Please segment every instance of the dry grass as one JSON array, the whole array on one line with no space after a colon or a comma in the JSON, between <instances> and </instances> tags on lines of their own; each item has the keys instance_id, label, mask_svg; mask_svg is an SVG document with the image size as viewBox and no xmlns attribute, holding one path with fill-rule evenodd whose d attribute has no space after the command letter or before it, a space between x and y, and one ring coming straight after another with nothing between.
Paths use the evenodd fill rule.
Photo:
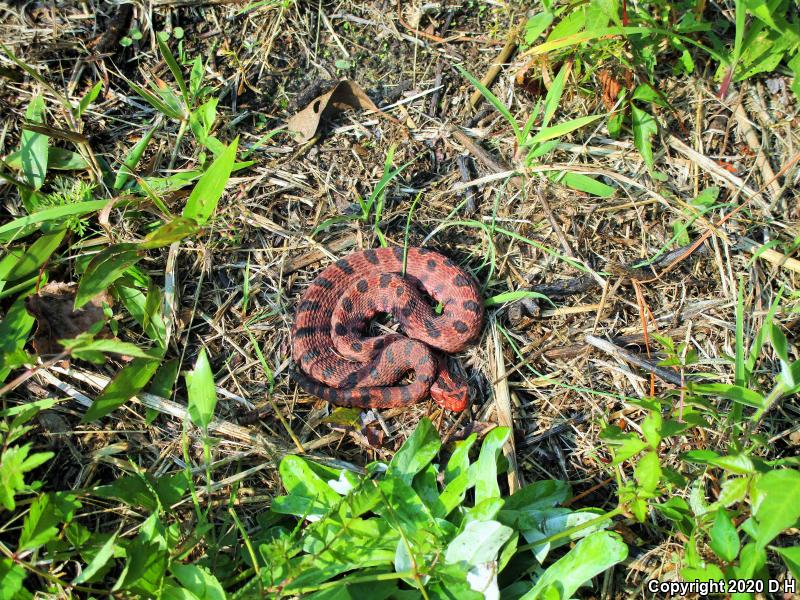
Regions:
<instances>
[{"instance_id":1,"label":"dry grass","mask_svg":"<svg viewBox=\"0 0 800 600\"><path fill-rule=\"evenodd\" d=\"M521 185L501 178L474 187L453 187L511 166L515 147L508 125L492 110L476 121L467 100L474 90L452 67L460 63L479 77L488 71L514 18L494 4L479 12L457 10L443 34L447 11L420 17L404 7L402 23L392 3L267 5L214 2L159 1L133 5L133 23L144 33L141 41L126 49L104 37L120 6L90 1L0 6L0 40L72 98L79 98L96 80L107 82L83 129L97 158L113 165L160 115L132 94L119 75L141 83L153 78L172 79L155 46L155 32L183 27L183 52L207 58L206 79L220 98L218 137L225 141L239 135L244 149L284 121L329 80L351 75L397 122L353 112L342 114L312 143L300 147L282 132L253 154L254 166L233 176L211 227L168 252L150 253L142 267L172 293L170 354L188 370L202 345L212 358L219 394L214 499L226 499L233 481L240 480L236 501L260 511L278 491L274 460L288 452L305 452L324 460L360 465L389 457L423 415L429 415L451 441L494 423L513 424L516 461L510 486L545 478L567 479L581 497L575 505L614 506L613 471L597 434L608 421L636 431L643 412L625 401L676 387L586 344L585 337L640 336L645 320L651 333L666 332L699 351L701 369L729 378L735 342L734 307L741 286L747 309L746 335L756 330L779 288L789 300L776 315L788 335L796 337L798 270L782 253L755 254L740 239L792 241L800 237L797 165L785 169L800 147L797 106L758 82L721 101L709 81L665 76L663 87L671 105L657 116L667 125L655 145L657 169L665 181L652 180L630 139L610 140L601 121L565 139L549 160L583 173L597 174L619 189L614 199L600 200L532 176ZM370 224L338 224L312 237L311 233L323 220L354 210L355 194L368 195L381 175L389 145L397 144L395 164L412 163L389 188L381 228L391 244L402 245L410 202L423 194L411 221L409 242L436 248L472 270L489 295L559 282L582 275L558 257L516 238L450 222L470 220L511 231L600 272L603 285L542 305L538 316L507 306L490 310L482 339L460 358L476 394L466 415L443 414L432 402L360 417L362 425L331 419L332 407L302 393L288 377L293 306L307 283L331 260L377 243ZM179 439L186 395L179 385L171 399L142 395L98 424L78 424L83 409L118 367L77 363L38 375L16 391L16 402L40 394L67 398L40 420L35 439L59 453L44 481L55 489L103 484L135 468L162 475L184 464ZM644 281L632 280L624 265L654 256L671 241L674 220L684 218L688 201L709 185L721 185L720 208L698 219L691 237L711 234L692 256ZM623 531L635 547L628 576L606 584L632 591L667 561L675 542L642 525ZM143 162L146 174L163 175L195 165L199 150L187 136L176 148L177 125L168 123L158 131ZM42 89L28 78L0 80L3 115L0 154L15 149L26 105ZM772 458L797 455L798 405L791 399L763 424ZM538 98L512 81L524 58L512 58L491 89L524 118ZM578 90L573 79L558 110L560 120L595 113L601 99L589 93L598 80L595 73ZM109 235L117 242L135 238L136 220L113 210ZM726 432L703 430L704 439L683 439L668 454L703 445ZM0 191L5 209L19 214L17 195L7 184ZM139 342L129 321L123 316L119 336ZM274 373L274 390L260 363L254 341ZM185 194L176 191L163 200L179 211ZM75 280L73 261L58 267L64 281ZM47 122L59 128L63 116L51 109ZM478 146L498 163L492 166L469 145ZM150 424L144 407L163 413ZM353 68L337 71L336 60L347 61ZM738 214L723 222L723 216L746 204ZM240 418L256 410L258 421ZM494 245L493 270L486 260ZM192 458L202 461L199 443Z\"/></svg>"}]
</instances>

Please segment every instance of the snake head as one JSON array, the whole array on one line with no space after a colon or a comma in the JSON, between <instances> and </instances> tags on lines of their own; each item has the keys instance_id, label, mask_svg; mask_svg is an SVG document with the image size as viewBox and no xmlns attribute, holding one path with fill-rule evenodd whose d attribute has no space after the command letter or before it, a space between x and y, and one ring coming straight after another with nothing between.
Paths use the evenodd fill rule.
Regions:
<instances>
[{"instance_id":1,"label":"snake head","mask_svg":"<svg viewBox=\"0 0 800 600\"><path fill-rule=\"evenodd\" d=\"M448 410L459 412L463 411L469 404L469 388L466 382L459 378L455 377L445 369L441 369L438 377L431 387L430 392L431 398L439 405Z\"/></svg>"}]
</instances>

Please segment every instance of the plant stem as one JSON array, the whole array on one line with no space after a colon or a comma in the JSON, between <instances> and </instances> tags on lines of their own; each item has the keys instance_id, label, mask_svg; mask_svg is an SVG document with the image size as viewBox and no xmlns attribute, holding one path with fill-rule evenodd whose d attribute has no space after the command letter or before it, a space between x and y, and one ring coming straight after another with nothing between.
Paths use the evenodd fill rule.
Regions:
<instances>
[{"instance_id":1,"label":"plant stem","mask_svg":"<svg viewBox=\"0 0 800 600\"><path fill-rule=\"evenodd\" d=\"M620 506L606 513L595 518L580 524L554 534L536 542L518 547L518 551L530 550L536 547L556 541L571 535L606 520L610 520L624 511Z\"/></svg>"},{"instance_id":2,"label":"plant stem","mask_svg":"<svg viewBox=\"0 0 800 600\"><path fill-rule=\"evenodd\" d=\"M188 118L181 121L181 123L177 135L174 148L168 165L168 169L173 169L175 163L182 139L185 133L188 122Z\"/></svg>"},{"instance_id":3,"label":"plant stem","mask_svg":"<svg viewBox=\"0 0 800 600\"><path fill-rule=\"evenodd\" d=\"M394 572L369 575L338 580L330 581L314 586L310 586L288 590L290 593L295 595L332 588L337 586L378 581L384 581L398 579L413 579L416 574L412 571L406 571L402 572Z\"/></svg>"}]
</instances>

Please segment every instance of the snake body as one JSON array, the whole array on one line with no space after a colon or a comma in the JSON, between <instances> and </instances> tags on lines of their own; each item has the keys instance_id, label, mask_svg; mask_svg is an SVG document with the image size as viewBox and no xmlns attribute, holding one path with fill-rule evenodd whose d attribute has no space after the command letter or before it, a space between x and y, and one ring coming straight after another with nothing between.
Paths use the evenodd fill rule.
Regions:
<instances>
[{"instance_id":1,"label":"snake body","mask_svg":"<svg viewBox=\"0 0 800 600\"><path fill-rule=\"evenodd\" d=\"M440 406L453 411L463 411L468 402L468 388L465 382L448 371L444 354L460 351L479 334L483 319L483 304L474 279L448 258L428 249L409 247L404 260L403 248L379 248L353 253L325 268L306 290L297 306L292 335L292 354L297 367L291 375L306 392L340 406L368 408L387 408L408 406L429 394ZM380 313L389 313L404 332L371 337L366 334L370 320ZM412 382L397 384L409 372L415 373ZM423 291L440 306L438 311L424 295Z\"/></svg>"}]
</instances>

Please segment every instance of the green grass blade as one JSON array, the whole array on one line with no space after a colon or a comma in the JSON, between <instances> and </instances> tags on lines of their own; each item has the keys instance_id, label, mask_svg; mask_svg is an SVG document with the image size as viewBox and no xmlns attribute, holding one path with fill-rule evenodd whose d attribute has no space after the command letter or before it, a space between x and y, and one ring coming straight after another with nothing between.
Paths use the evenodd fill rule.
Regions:
<instances>
[{"instance_id":1,"label":"green grass blade","mask_svg":"<svg viewBox=\"0 0 800 600\"><path fill-rule=\"evenodd\" d=\"M95 200L49 208L15 220L0 226L0 243L5 243L17 238L31 234L43 223L53 221L59 221L70 216L78 216L101 210L107 204L107 200Z\"/></svg>"},{"instance_id":2,"label":"green grass blade","mask_svg":"<svg viewBox=\"0 0 800 600\"><path fill-rule=\"evenodd\" d=\"M148 131L133 147L120 168L113 183L113 190L120 190L125 184L133 173L139 162L145 150L158 126L155 126Z\"/></svg>"},{"instance_id":3,"label":"green grass blade","mask_svg":"<svg viewBox=\"0 0 800 600\"><path fill-rule=\"evenodd\" d=\"M515 119L507 107L485 86L477 79L460 65L455 65L459 71L484 97L487 101L491 103L506 120L509 124L513 131L517 140L520 145L523 141L521 131Z\"/></svg>"},{"instance_id":4,"label":"green grass blade","mask_svg":"<svg viewBox=\"0 0 800 600\"><path fill-rule=\"evenodd\" d=\"M180 67L171 51L164 41L157 34L156 38L161 52L167 65L174 77L178 85L185 102L187 110L191 105L191 101L186 83Z\"/></svg>"},{"instance_id":5,"label":"green grass blade","mask_svg":"<svg viewBox=\"0 0 800 600\"><path fill-rule=\"evenodd\" d=\"M552 126L541 129L530 141L531 144L539 143L561 137L603 117L603 115L589 115L568 121Z\"/></svg>"},{"instance_id":6,"label":"green grass blade","mask_svg":"<svg viewBox=\"0 0 800 600\"><path fill-rule=\"evenodd\" d=\"M237 137L214 161L205 173L201 176L188 199L182 215L193 219L202 225L212 216L222 195L231 173L235 160L239 138Z\"/></svg>"},{"instance_id":7,"label":"green grass blade","mask_svg":"<svg viewBox=\"0 0 800 600\"><path fill-rule=\"evenodd\" d=\"M25 181L35 189L41 188L45 181L47 171L49 138L45 135L23 128L20 145L20 155ZM26 119L33 123L41 123L44 109L44 99L40 96L35 96L26 110Z\"/></svg>"}]
</instances>

